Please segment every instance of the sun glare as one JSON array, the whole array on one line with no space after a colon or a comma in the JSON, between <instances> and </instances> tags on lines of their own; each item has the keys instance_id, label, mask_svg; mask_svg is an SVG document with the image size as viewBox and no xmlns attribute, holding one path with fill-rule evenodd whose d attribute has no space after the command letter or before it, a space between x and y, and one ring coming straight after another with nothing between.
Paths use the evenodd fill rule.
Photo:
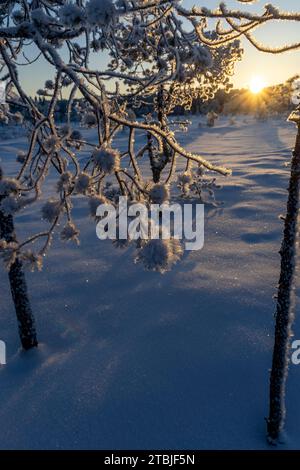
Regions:
<instances>
[{"instance_id":1,"label":"sun glare","mask_svg":"<svg viewBox=\"0 0 300 470\"><path fill-rule=\"evenodd\" d=\"M261 76L255 76L251 79L249 87L251 92L254 94L258 94L259 93L265 88L266 84L264 80Z\"/></svg>"}]
</instances>

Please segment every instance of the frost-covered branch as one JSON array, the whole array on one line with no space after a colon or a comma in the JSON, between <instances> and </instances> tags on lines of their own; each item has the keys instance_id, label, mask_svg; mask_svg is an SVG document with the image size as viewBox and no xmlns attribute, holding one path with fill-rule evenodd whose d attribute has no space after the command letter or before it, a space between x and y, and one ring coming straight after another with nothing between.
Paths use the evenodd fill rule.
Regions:
<instances>
[{"instance_id":1,"label":"frost-covered branch","mask_svg":"<svg viewBox=\"0 0 300 470\"><path fill-rule=\"evenodd\" d=\"M222 2L217 9L209 9L205 7L193 7L190 11L179 5L177 8L178 13L191 21L196 27L200 39L206 44L212 47L216 47L221 44L225 44L243 36L259 51L275 54L296 50L300 48L300 41L293 43L275 47L266 45L257 40L251 32L270 22L296 22L300 21L300 12L290 12L282 10L270 4L266 4L263 8L261 13L253 13L236 9L227 8L226 4ZM218 20L215 28L218 36L214 38L207 38L205 33L207 26L207 19L214 19ZM251 1L241 0L236 1L243 4L252 3ZM221 26L224 22L230 26L225 29Z\"/></svg>"}]
</instances>

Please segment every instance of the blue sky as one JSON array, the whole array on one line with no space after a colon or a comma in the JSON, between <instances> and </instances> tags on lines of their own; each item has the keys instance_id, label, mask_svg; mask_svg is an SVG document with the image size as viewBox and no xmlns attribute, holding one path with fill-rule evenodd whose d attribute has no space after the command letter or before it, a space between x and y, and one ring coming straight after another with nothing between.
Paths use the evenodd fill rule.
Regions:
<instances>
[{"instance_id":1,"label":"blue sky","mask_svg":"<svg viewBox=\"0 0 300 470\"><path fill-rule=\"evenodd\" d=\"M238 87L244 87L248 85L252 77L258 75L264 79L265 83L269 85L281 82L295 74L300 73L300 51L287 53L279 55L273 55L259 52L245 41L243 42L245 53L242 62L236 66L236 73L233 79L234 85ZM285 25L279 22L265 26L255 32L255 36L266 44L273 45L280 45L290 42L300 41L299 24L291 23ZM44 61L40 60L39 62L30 67L26 67L22 68L21 75L27 90L32 93L38 88L42 88L46 79L51 78L52 71ZM261 11L264 4L269 3L265 0L258 0L252 5L243 5L234 0L225 0L226 6L253 11ZM203 6L214 8L219 4L219 0L183 0L184 7ZM273 0L272 4L279 7L284 10L291 10L299 11L299 0ZM93 64L93 68L98 63L100 68L103 63L103 55L99 55L99 63L97 59Z\"/></svg>"}]
</instances>

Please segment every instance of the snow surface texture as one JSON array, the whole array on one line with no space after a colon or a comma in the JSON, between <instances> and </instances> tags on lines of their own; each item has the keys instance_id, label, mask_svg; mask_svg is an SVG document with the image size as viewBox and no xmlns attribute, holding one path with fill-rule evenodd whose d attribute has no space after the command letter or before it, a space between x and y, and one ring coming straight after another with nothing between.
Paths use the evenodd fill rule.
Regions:
<instances>
[{"instance_id":1,"label":"snow surface texture","mask_svg":"<svg viewBox=\"0 0 300 470\"><path fill-rule=\"evenodd\" d=\"M41 345L38 350L20 353L16 321L5 271L0 267L0 338L7 343L7 365L0 367L0 394L1 448L44 449L150 449L258 449L267 448L264 419L268 411L268 371L271 365L274 303L272 299L279 276L279 249L283 224L278 217L285 209L289 169L284 165L289 159L295 136L294 126L280 121L258 122L248 118L230 127L229 119L223 118L211 129L197 127L200 119L195 117L190 132L179 137L183 144L219 164L225 164L233 169L233 177L217 179L224 187L217 192L217 200L224 202L219 208L206 207L205 245L202 251L188 253L170 272L163 275L143 271L142 266L133 264L130 249L118 250L109 242L101 242L96 238L94 221L88 223L89 203L81 197L76 202L76 222L81 232L81 245L54 242L42 273L26 273ZM299 424L300 420L299 390L300 367L291 365L287 393L287 438L284 448L300 448ZM2 163L8 176L13 173L16 152L25 148L25 140L0 141ZM36 208L29 207L17 219L17 228L25 230L45 224ZM295 339L300 339L300 319L294 327ZM126 139L119 134L121 151ZM87 130L91 137L95 130Z\"/></svg>"}]
</instances>

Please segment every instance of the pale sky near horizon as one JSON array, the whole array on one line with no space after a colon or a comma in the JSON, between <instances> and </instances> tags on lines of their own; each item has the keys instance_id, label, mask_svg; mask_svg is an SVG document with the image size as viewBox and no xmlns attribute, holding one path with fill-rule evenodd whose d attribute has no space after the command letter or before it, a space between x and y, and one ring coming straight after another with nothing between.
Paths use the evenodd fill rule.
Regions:
<instances>
[{"instance_id":1,"label":"pale sky near horizon","mask_svg":"<svg viewBox=\"0 0 300 470\"><path fill-rule=\"evenodd\" d=\"M300 74L300 50L296 52L289 52L279 55L275 55L259 52L244 39L243 44L245 53L241 62L236 67L236 71L233 81L234 86L240 88L248 86L252 77L257 75L262 77L266 85L270 85L282 82L296 74ZM293 22L286 24L278 22L273 22L273 24L264 26L255 32L255 36L268 45L281 45L287 43L300 42L300 32L299 23ZM51 75L52 71L44 61L40 61L30 67L22 67L21 76L26 89L30 93L34 93L38 88L42 88L46 79L53 78ZM227 0L225 5L236 9L252 11L261 11L267 0L257 0L254 4L250 5L241 4L236 0ZM269 2L283 10L295 11L299 11L300 0L274 0ZM220 2L220 0L183 0L182 5L187 8L194 5L199 6L205 6L209 8L215 8ZM100 57L99 66L103 62Z\"/></svg>"}]
</instances>

